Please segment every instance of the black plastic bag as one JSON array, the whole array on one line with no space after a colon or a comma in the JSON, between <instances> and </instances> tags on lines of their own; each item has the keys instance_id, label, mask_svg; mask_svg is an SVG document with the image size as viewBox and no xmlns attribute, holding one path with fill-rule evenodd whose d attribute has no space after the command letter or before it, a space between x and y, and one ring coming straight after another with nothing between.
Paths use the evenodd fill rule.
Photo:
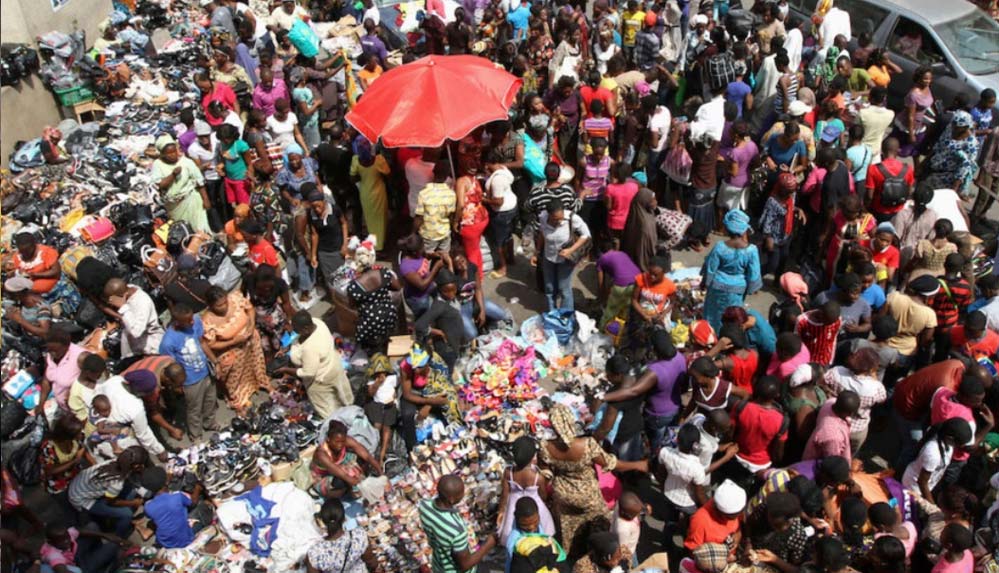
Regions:
<instances>
[{"instance_id":1,"label":"black plastic bag","mask_svg":"<svg viewBox=\"0 0 999 573\"><path fill-rule=\"evenodd\" d=\"M4 394L0 403L0 438L6 439L14 432L22 426L27 416L27 412L19 402L10 399Z\"/></svg>"},{"instance_id":2,"label":"black plastic bag","mask_svg":"<svg viewBox=\"0 0 999 573\"><path fill-rule=\"evenodd\" d=\"M40 448L37 446L27 446L16 451L11 454L8 464L9 470L21 486L30 486L38 484L41 480Z\"/></svg>"}]
</instances>

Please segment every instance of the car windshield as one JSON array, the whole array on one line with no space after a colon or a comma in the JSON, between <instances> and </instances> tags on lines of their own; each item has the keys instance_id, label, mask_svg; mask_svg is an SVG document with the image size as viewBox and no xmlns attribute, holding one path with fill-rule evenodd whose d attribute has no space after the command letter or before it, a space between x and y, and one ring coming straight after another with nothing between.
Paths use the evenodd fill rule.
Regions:
<instances>
[{"instance_id":1,"label":"car windshield","mask_svg":"<svg viewBox=\"0 0 999 573\"><path fill-rule=\"evenodd\" d=\"M972 12L955 20L937 26L937 33L967 72L974 75L982 75L999 71L999 24L982 11L977 9Z\"/></svg>"}]
</instances>

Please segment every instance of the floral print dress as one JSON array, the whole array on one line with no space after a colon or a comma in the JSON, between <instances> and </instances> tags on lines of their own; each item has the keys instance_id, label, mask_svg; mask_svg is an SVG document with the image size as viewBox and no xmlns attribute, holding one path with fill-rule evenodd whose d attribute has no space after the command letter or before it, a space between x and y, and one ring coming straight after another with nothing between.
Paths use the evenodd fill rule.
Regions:
<instances>
[{"instance_id":1,"label":"floral print dress","mask_svg":"<svg viewBox=\"0 0 999 573\"><path fill-rule=\"evenodd\" d=\"M573 461L556 459L550 454L547 446L543 445L539 450L539 459L553 471L554 511L564 545L571 555L579 555L578 548L583 547L592 527L603 521L609 522L609 511L601 493L594 465L597 459L602 458L606 465L602 468L605 472L613 470L617 462L617 458L611 454L604 452L595 439L587 438L585 452L580 459Z\"/></svg>"},{"instance_id":2,"label":"floral print dress","mask_svg":"<svg viewBox=\"0 0 999 573\"><path fill-rule=\"evenodd\" d=\"M217 354L217 375L223 382L228 394L228 400L231 407L238 410L249 406L251 397L259 389L271 391L270 379L267 374L262 342L258 331L254 328L250 338L245 342ZM253 306L240 292L233 292L228 295L228 310L226 316L219 316L207 310L202 315L205 331L204 338L209 344L219 340L231 340L241 333L247 326L248 319L246 311Z\"/></svg>"},{"instance_id":3,"label":"floral print dress","mask_svg":"<svg viewBox=\"0 0 999 573\"><path fill-rule=\"evenodd\" d=\"M82 446L78 441L73 441L70 451L64 451L52 440L45 440L42 444L40 454L41 467L60 465L69 462L76 457ZM48 475L45 480L46 490L51 494L58 494L67 490L71 481L80 472L81 466L77 464L62 472Z\"/></svg>"}]
</instances>

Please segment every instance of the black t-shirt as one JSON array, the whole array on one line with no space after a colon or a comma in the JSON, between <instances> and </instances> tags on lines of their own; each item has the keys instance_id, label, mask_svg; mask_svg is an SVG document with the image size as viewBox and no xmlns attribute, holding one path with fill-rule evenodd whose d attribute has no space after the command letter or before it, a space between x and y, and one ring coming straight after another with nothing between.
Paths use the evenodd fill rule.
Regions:
<instances>
[{"instance_id":1,"label":"black t-shirt","mask_svg":"<svg viewBox=\"0 0 999 573\"><path fill-rule=\"evenodd\" d=\"M824 209L828 212L835 208L839 203L842 198L850 194L850 179L851 175L849 170L843 162L837 161L834 167L830 168L823 180L822 185L822 201Z\"/></svg>"},{"instance_id":2,"label":"black t-shirt","mask_svg":"<svg viewBox=\"0 0 999 573\"><path fill-rule=\"evenodd\" d=\"M284 279L277 277L274 282L274 287L270 294L265 296L259 295L256 290L256 280L252 273L250 273L244 278L243 283L247 296L252 304L256 306L270 307L277 303L290 288Z\"/></svg>"},{"instance_id":3,"label":"black t-shirt","mask_svg":"<svg viewBox=\"0 0 999 573\"><path fill-rule=\"evenodd\" d=\"M332 188L338 188L351 187L353 184L350 178L350 170L353 153L349 146L338 143L322 143L316 149L314 153L325 183Z\"/></svg>"},{"instance_id":4,"label":"black t-shirt","mask_svg":"<svg viewBox=\"0 0 999 573\"><path fill-rule=\"evenodd\" d=\"M641 411L644 401L644 396L614 403L612 405L616 410L622 414L621 422L618 427L615 443L622 443L633 437L641 432L643 428L643 417Z\"/></svg>"},{"instance_id":5,"label":"black t-shirt","mask_svg":"<svg viewBox=\"0 0 999 573\"><path fill-rule=\"evenodd\" d=\"M207 306L205 297L207 292L212 285L209 281L197 278L190 279L177 279L167 285L164 289L163 293L165 298L172 304L182 303L188 305L196 313L203 311Z\"/></svg>"},{"instance_id":6,"label":"black t-shirt","mask_svg":"<svg viewBox=\"0 0 999 573\"><path fill-rule=\"evenodd\" d=\"M318 240L318 250L324 252L339 252L344 242L344 238L340 220L342 215L340 210L334 203L329 203L331 207L331 211L329 215L324 218L318 215L310 208L307 213L307 217L309 225L316 233Z\"/></svg>"}]
</instances>

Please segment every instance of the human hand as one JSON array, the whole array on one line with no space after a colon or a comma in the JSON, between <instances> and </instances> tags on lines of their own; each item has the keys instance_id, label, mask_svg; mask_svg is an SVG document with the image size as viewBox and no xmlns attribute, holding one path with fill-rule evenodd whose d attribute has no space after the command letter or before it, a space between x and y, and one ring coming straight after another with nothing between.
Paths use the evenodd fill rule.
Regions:
<instances>
[{"instance_id":1,"label":"human hand","mask_svg":"<svg viewBox=\"0 0 999 573\"><path fill-rule=\"evenodd\" d=\"M310 257L310 266L314 268L318 268L318 261L317 257Z\"/></svg>"},{"instance_id":2,"label":"human hand","mask_svg":"<svg viewBox=\"0 0 999 573\"><path fill-rule=\"evenodd\" d=\"M172 170L172 175L175 177L179 176L182 172L182 168L179 166Z\"/></svg>"},{"instance_id":3,"label":"human hand","mask_svg":"<svg viewBox=\"0 0 999 573\"><path fill-rule=\"evenodd\" d=\"M6 316L11 320L19 324L22 324L23 320L22 314L20 308L12 308L7 311Z\"/></svg>"},{"instance_id":4,"label":"human hand","mask_svg":"<svg viewBox=\"0 0 999 573\"><path fill-rule=\"evenodd\" d=\"M167 431L171 438L178 441L182 439L184 433L178 428L174 427L167 430Z\"/></svg>"},{"instance_id":5,"label":"human hand","mask_svg":"<svg viewBox=\"0 0 999 573\"><path fill-rule=\"evenodd\" d=\"M486 324L487 318L486 314L484 309L477 314L476 320L476 325L480 327L484 326Z\"/></svg>"},{"instance_id":6,"label":"human hand","mask_svg":"<svg viewBox=\"0 0 999 573\"><path fill-rule=\"evenodd\" d=\"M994 415L991 411L987 406L983 406L977 411L985 424L990 427L995 427L995 419Z\"/></svg>"},{"instance_id":7,"label":"human hand","mask_svg":"<svg viewBox=\"0 0 999 573\"><path fill-rule=\"evenodd\" d=\"M538 264L538 257L536 256L532 256L530 260L530 264L532 267L536 267Z\"/></svg>"},{"instance_id":8,"label":"human hand","mask_svg":"<svg viewBox=\"0 0 999 573\"><path fill-rule=\"evenodd\" d=\"M718 344L721 351L727 351L733 347L731 339L723 336L718 339Z\"/></svg>"},{"instance_id":9,"label":"human hand","mask_svg":"<svg viewBox=\"0 0 999 573\"><path fill-rule=\"evenodd\" d=\"M767 549L754 549L755 556L755 560L765 563L773 563L777 561L778 557L771 551Z\"/></svg>"},{"instance_id":10,"label":"human hand","mask_svg":"<svg viewBox=\"0 0 999 573\"><path fill-rule=\"evenodd\" d=\"M340 252L341 256L345 257L346 259L349 255L349 251L345 242L341 247Z\"/></svg>"},{"instance_id":11,"label":"human hand","mask_svg":"<svg viewBox=\"0 0 999 573\"><path fill-rule=\"evenodd\" d=\"M169 454L164 450L157 455L157 459L162 463L168 462ZM137 500L140 506L142 502L142 500Z\"/></svg>"},{"instance_id":12,"label":"human hand","mask_svg":"<svg viewBox=\"0 0 999 573\"><path fill-rule=\"evenodd\" d=\"M572 254L572 250L568 248L564 249L561 249L558 254L562 257L569 260Z\"/></svg>"}]
</instances>

